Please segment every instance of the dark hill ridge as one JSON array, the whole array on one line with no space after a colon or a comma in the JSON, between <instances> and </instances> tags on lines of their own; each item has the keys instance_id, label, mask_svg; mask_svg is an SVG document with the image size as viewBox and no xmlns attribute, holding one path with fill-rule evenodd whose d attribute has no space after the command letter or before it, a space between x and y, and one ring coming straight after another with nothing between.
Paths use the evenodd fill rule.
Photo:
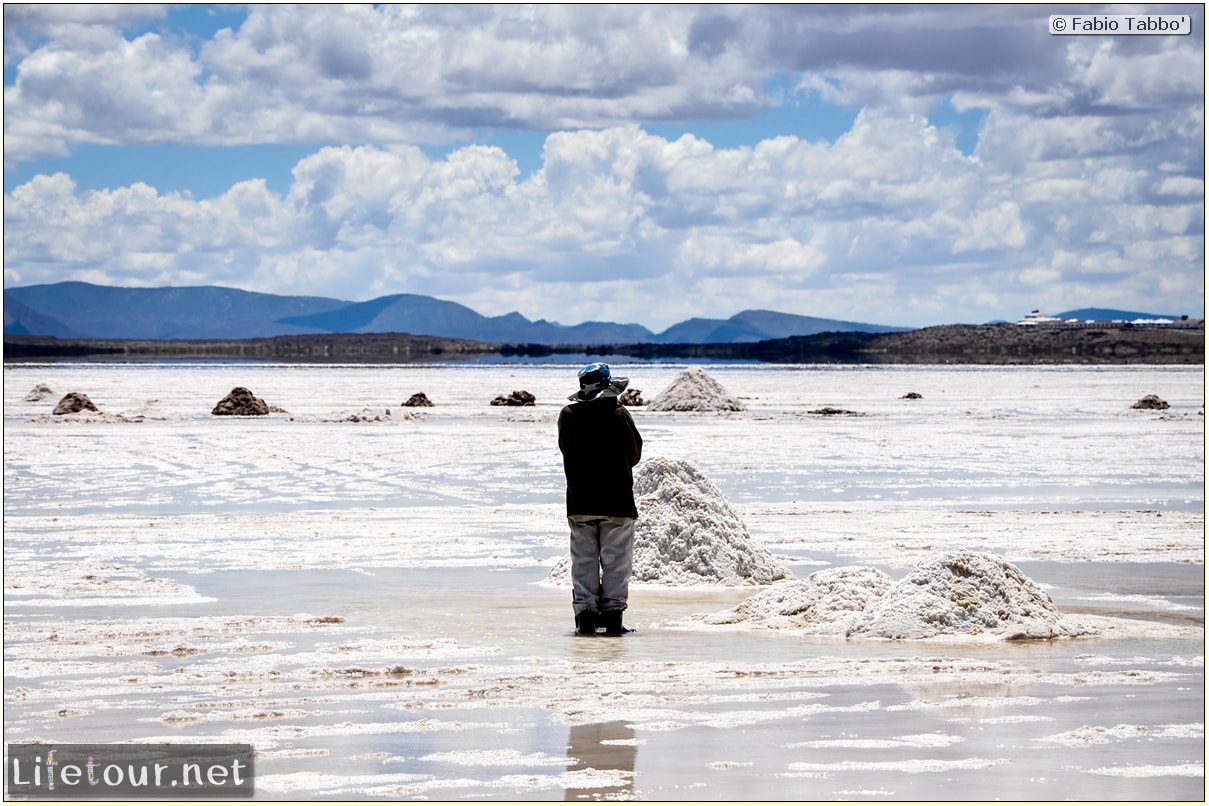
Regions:
<instances>
[{"instance_id":1,"label":"dark hill ridge","mask_svg":"<svg viewBox=\"0 0 1209 806\"><path fill-rule=\"evenodd\" d=\"M660 343L717 343L750 342L835 331L868 332L873 333L900 332L908 329L903 328L795 315L763 310L745 310L725 320L694 318L673 326L662 333L656 341Z\"/></svg>"},{"instance_id":2,"label":"dark hill ridge","mask_svg":"<svg viewBox=\"0 0 1209 806\"><path fill-rule=\"evenodd\" d=\"M4 301L4 334L43 334L52 333L71 338L80 337L80 333L52 317L41 314L18 300L10 298L6 293Z\"/></svg>"},{"instance_id":3,"label":"dark hill ridge","mask_svg":"<svg viewBox=\"0 0 1209 806\"><path fill-rule=\"evenodd\" d=\"M919 363L922 356L927 362L956 364L1105 363L1203 364L1205 343L1203 320L1197 320L1199 326L1144 328L1125 326L1113 327L1064 328L1049 330L1007 325L964 326L958 325L933 327L907 332L872 336L860 349L873 363Z\"/></svg>"},{"instance_id":4,"label":"dark hill ridge","mask_svg":"<svg viewBox=\"0 0 1209 806\"><path fill-rule=\"evenodd\" d=\"M638 359L743 360L776 363L935 364L1204 364L1205 336L1202 319L1195 324L1167 327L1080 327L1041 329L1006 324L944 326L892 333L832 332L756 342L697 344L499 344L392 333L350 334L311 334L247 340L62 340L43 336L5 335L4 361L41 360L60 358L229 358L301 361L389 362L444 361L498 355L520 358L561 354Z\"/></svg>"},{"instance_id":5,"label":"dark hill ridge","mask_svg":"<svg viewBox=\"0 0 1209 806\"><path fill-rule=\"evenodd\" d=\"M282 318L278 322L306 328L307 332L350 333L391 332L407 332L439 336L448 336L455 332L467 333L466 338L480 338L484 323L489 320L465 306L420 295L400 294L377 298L366 302L346 304L325 312Z\"/></svg>"},{"instance_id":6,"label":"dark hill ridge","mask_svg":"<svg viewBox=\"0 0 1209 806\"><path fill-rule=\"evenodd\" d=\"M4 362L35 361L51 359L141 359L151 360L174 359L249 359L312 362L378 362L401 363L420 361L446 361L500 354L500 346L474 341L391 333L373 334L304 334L251 339L137 340L109 339L59 339L47 336L4 335Z\"/></svg>"},{"instance_id":7,"label":"dark hill ridge","mask_svg":"<svg viewBox=\"0 0 1209 806\"><path fill-rule=\"evenodd\" d=\"M400 294L352 304L327 312L283 319L283 323L331 333L364 333L407 332L451 338L465 338L486 341L515 341L558 344L577 341L608 342L650 340L655 338L653 333L640 325L588 322L573 326L565 326L543 320L530 321L516 311L497 317L485 317L463 305L420 295Z\"/></svg>"},{"instance_id":8,"label":"dark hill ridge","mask_svg":"<svg viewBox=\"0 0 1209 806\"><path fill-rule=\"evenodd\" d=\"M22 327L33 334L93 338L152 339L225 337L243 338L316 332L314 328L281 323L283 319L328 311L347 304L342 301L318 297L271 295L215 286L144 288L121 288L76 282L5 289L5 334ZM61 324L67 332L49 332L32 330L19 309L9 310L14 302L24 305L24 309Z\"/></svg>"}]
</instances>

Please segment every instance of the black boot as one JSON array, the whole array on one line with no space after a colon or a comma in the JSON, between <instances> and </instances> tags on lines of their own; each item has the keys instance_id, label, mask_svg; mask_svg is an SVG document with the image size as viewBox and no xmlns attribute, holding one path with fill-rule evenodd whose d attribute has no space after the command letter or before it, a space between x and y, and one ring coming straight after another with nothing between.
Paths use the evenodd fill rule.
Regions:
<instances>
[{"instance_id":1,"label":"black boot","mask_svg":"<svg viewBox=\"0 0 1209 806\"><path fill-rule=\"evenodd\" d=\"M621 636L632 631L622 625L623 610L612 610L601 613L599 619L600 626L604 627L606 636Z\"/></svg>"},{"instance_id":2,"label":"black boot","mask_svg":"<svg viewBox=\"0 0 1209 806\"><path fill-rule=\"evenodd\" d=\"M596 634L597 620L597 612L590 610L584 610L576 614L575 618L577 635L588 635L593 636Z\"/></svg>"}]
</instances>

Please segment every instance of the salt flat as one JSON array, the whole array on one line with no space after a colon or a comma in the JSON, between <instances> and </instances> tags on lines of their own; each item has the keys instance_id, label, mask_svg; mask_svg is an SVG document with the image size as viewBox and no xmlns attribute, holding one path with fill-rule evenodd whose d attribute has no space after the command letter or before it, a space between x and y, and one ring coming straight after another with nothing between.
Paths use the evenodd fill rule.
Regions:
<instances>
[{"instance_id":1,"label":"salt flat","mask_svg":"<svg viewBox=\"0 0 1209 806\"><path fill-rule=\"evenodd\" d=\"M1099 629L1096 637L1034 642L956 635L925 641L854 640L700 618L736 607L759 587L636 585L627 622L639 631L622 639L574 638L569 593L546 578L565 552L561 465L553 431L577 367L553 364L352 366L216 363L6 365L4 386L5 742L248 741L257 748L257 798L818 800L1009 799L1177 800L1203 797L1204 379L1203 367L851 367L708 365L706 370L746 407L737 413L634 411L647 457L691 462L722 491L756 542L797 575L859 564L899 578L940 553L966 548L1003 557L1049 593L1062 613ZM212 418L209 410L236 385L285 410L263 418ZM685 364L615 365L648 400L672 383ZM70 390L86 393L103 415L52 417L56 400ZM535 394L535 407L490 407L489 400L518 389ZM1169 401L1164 412L1129 408L1147 393ZM399 404L421 390L435 407L409 410ZM41 402L24 399L41 382L54 392Z\"/></svg>"}]
</instances>

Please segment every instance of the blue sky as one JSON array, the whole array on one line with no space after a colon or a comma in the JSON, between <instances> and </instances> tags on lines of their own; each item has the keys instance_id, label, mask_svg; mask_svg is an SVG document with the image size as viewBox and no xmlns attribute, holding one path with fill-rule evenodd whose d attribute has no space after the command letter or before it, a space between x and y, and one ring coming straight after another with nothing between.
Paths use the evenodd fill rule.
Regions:
<instances>
[{"instance_id":1,"label":"blue sky","mask_svg":"<svg viewBox=\"0 0 1209 806\"><path fill-rule=\"evenodd\" d=\"M7 4L5 8L5 287L75 280L126 286L221 285L255 291L363 300L394 293L430 294L496 316L510 311L569 324L596 319L637 322L657 331L691 316L725 317L752 308L909 327L1017 318L1035 307L1051 312L1090 306L1201 316L1204 310L1204 6L1147 6L1147 13L1191 13L1197 22L1188 36L1052 36L1044 5L765 6L208 6ZM1068 10L1124 13L1123 8L1076 6Z\"/></svg>"}]
</instances>

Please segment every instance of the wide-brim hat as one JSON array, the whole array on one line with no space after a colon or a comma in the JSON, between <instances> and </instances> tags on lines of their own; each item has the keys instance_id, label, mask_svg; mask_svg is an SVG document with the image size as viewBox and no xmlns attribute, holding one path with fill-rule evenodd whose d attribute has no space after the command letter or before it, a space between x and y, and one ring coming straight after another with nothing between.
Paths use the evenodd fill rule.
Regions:
<instances>
[{"instance_id":1,"label":"wide-brim hat","mask_svg":"<svg viewBox=\"0 0 1209 806\"><path fill-rule=\"evenodd\" d=\"M617 397L625 390L629 382L629 378L619 377L613 377L610 383L598 388L590 388L582 389L568 397L570 401L585 402L604 397Z\"/></svg>"}]
</instances>

